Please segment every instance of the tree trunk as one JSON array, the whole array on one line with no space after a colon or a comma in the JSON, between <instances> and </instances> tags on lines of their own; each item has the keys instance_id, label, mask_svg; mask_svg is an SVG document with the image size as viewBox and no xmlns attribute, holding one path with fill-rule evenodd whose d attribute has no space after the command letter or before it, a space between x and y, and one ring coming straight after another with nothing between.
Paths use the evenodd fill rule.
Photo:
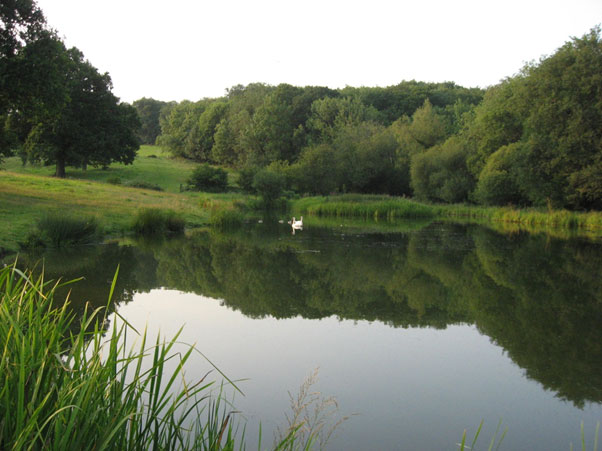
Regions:
<instances>
[{"instance_id":1,"label":"tree trunk","mask_svg":"<svg viewBox=\"0 0 602 451\"><path fill-rule=\"evenodd\" d=\"M56 162L56 167L55 176L59 178L65 178L66 173L65 172L65 163L64 159L57 159Z\"/></svg>"}]
</instances>

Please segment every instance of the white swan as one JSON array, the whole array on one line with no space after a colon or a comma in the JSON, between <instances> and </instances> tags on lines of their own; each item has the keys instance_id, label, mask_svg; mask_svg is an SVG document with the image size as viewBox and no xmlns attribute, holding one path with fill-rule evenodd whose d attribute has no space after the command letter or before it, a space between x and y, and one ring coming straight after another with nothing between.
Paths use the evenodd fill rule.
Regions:
<instances>
[{"instance_id":1,"label":"white swan","mask_svg":"<svg viewBox=\"0 0 602 451\"><path fill-rule=\"evenodd\" d=\"M302 215L299 221L296 221L294 216L292 219L292 220L291 224L293 228L302 228L303 226L303 219Z\"/></svg>"}]
</instances>

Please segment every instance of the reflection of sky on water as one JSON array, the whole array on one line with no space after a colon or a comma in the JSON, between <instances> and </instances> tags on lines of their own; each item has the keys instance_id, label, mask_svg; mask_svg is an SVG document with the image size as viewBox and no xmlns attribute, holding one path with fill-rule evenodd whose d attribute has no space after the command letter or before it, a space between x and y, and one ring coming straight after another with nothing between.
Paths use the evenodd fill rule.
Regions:
<instances>
[{"instance_id":1,"label":"reflection of sky on water","mask_svg":"<svg viewBox=\"0 0 602 451\"><path fill-rule=\"evenodd\" d=\"M316 367L320 367L318 390L327 396L334 395L339 401L341 414L358 413L344 424L331 444L332 449L452 449L466 428L470 437L482 418L486 421L479 444L488 443L500 417L509 430L502 449L567 450L570 442L579 443L580 422L584 419L586 432L593 434L596 421L602 420L602 405L587 405L583 411L555 398L553 393L544 391L539 383L525 378L522 370L473 326L451 326L444 330L425 328L396 329L378 322L339 320L333 317L316 320L297 318L278 320L272 318L252 319L221 305L216 299L168 290L153 290L148 293L135 295L133 302L119 307L119 313L141 331L147 324L148 336L154 339L159 330L163 336L172 337L184 323L180 342L193 343L231 379L249 379L238 383L246 396L236 395L234 403L249 420L246 434L250 449L256 441L258 421L263 425L263 442L269 445L276 426L285 424L285 414L288 410L288 392L295 394L303 379ZM186 369L190 380L204 375L210 366L199 357Z\"/></svg>"}]
</instances>

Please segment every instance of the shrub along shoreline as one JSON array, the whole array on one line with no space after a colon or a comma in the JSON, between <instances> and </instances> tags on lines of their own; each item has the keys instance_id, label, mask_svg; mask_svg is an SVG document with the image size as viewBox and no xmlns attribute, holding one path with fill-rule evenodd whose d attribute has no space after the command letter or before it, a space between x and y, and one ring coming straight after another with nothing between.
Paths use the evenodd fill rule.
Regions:
<instances>
[{"instance_id":1,"label":"shrub along shoreline","mask_svg":"<svg viewBox=\"0 0 602 451\"><path fill-rule=\"evenodd\" d=\"M293 211L307 215L339 217L354 217L377 220L391 220L407 218L417 218L473 220L480 223L497 222L516 224L530 228L581 230L587 231L602 232L602 212L574 212L566 210L544 210L532 208L524 209L509 207L485 207L460 204L448 205L434 205L422 203L406 198L400 197L357 195L340 195L342 196L309 197L293 201L292 206Z\"/></svg>"},{"instance_id":2,"label":"shrub along shoreline","mask_svg":"<svg viewBox=\"0 0 602 451\"><path fill-rule=\"evenodd\" d=\"M83 218L95 218L101 236L121 236L132 232L133 220L139 211L151 209L179 218L178 231L209 225L219 227L240 225L245 219L263 214L264 203L256 196L239 193L202 193L192 192L172 193L134 188L106 183L77 180L64 180L34 175L2 171L0 175L0 255L14 252L32 240L32 231L39 222L51 212ZM391 221L415 218L474 222L499 228L500 223L516 226L535 232L548 231L568 231L598 236L602 234L602 212L574 212L563 210L503 207L487 207L468 205L442 205L422 203L408 198L383 195L348 194L284 199L270 203L276 209L287 208L292 214L310 216L360 218L367 220Z\"/></svg>"}]
</instances>

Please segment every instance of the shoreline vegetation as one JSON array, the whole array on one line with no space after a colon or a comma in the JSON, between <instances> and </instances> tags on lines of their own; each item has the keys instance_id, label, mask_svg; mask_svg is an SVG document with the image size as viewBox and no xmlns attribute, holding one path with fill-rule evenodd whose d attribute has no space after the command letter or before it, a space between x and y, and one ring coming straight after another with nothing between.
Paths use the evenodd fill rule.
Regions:
<instances>
[{"instance_id":1,"label":"shoreline vegetation","mask_svg":"<svg viewBox=\"0 0 602 451\"><path fill-rule=\"evenodd\" d=\"M384 196L356 195L339 195L341 196L312 197L298 200L294 202L293 210L309 215L340 217L353 217L376 220L390 220L409 218L449 219L463 221L472 221L482 223L504 223L516 225L532 231L554 229L598 232L602 232L602 212L576 212L565 210L527 208L503 207L489 207L461 204L427 204L404 198Z\"/></svg>"},{"instance_id":2,"label":"shoreline vegetation","mask_svg":"<svg viewBox=\"0 0 602 451\"><path fill-rule=\"evenodd\" d=\"M226 381L220 385L204 376L193 384L184 379L185 363L200 351L187 344L184 352L177 348L179 332L172 338L148 337L145 331L136 331L115 309L111 299L115 289L119 270L114 275L105 308L86 308L80 318L71 311L69 298L62 300L55 296L57 289L78 281L54 282L28 272L22 272L14 265L0 268L0 338L4 348L0 362L0 408L6 421L0 422L0 448L5 449L58 449L149 449L224 450L245 449L245 426L228 400L227 389L240 389L210 362ZM270 448L275 450L324 449L334 430L350 417L339 418L334 398L323 398L309 389L317 376L315 370L300 387L298 397L291 396L291 415L286 416L288 423ZM484 424L481 420L469 447L466 429L457 445L461 449L474 449ZM487 449L499 449L508 430L500 431L501 419ZM140 341L130 348L125 345L128 330L137 333ZM581 423L581 450L590 449ZM593 434L593 450L598 450L599 422ZM318 414L308 416L317 406Z\"/></svg>"},{"instance_id":3,"label":"shoreline vegetation","mask_svg":"<svg viewBox=\"0 0 602 451\"><path fill-rule=\"evenodd\" d=\"M207 226L222 227L238 226L244 222L264 215L262 201L256 196L240 193L231 181L234 177L229 173L229 193L173 192L178 184L174 177L184 178L189 172L176 171L163 180L152 172L128 171L138 178L142 173L149 182L160 187L166 187L165 191L127 186L128 177L118 165L107 170L88 170L87 179L60 179L44 175L39 168L15 168L0 171L0 254L13 253L37 240L36 224L42 223L49 216L67 216L90 219L96 222L101 236L117 237L133 233L138 216L153 211L173 216L188 229ZM278 204L278 216L304 215L308 218L334 218L359 219L382 224L411 219L420 219L426 221L440 220L483 224L503 232L523 230L536 233L546 232L556 236L582 235L596 238L602 236L602 212L576 212L566 210L506 207L490 207L462 204L426 204L408 198L383 195L342 194L283 199ZM163 165L181 165L179 161L165 158ZM121 184L110 183L115 174L127 183ZM151 157L143 155L137 158L143 161Z\"/></svg>"},{"instance_id":4,"label":"shoreline vegetation","mask_svg":"<svg viewBox=\"0 0 602 451\"><path fill-rule=\"evenodd\" d=\"M87 307L79 318L70 307L70 299L57 299L56 290L79 281L48 281L41 275L20 271L15 265L0 268L0 339L3 344L0 365L0 411L3 419L0 423L0 449L66 449L93 450L116 449L225 450L244 449L245 433L244 426L227 397L230 390L241 392L237 385L208 360L208 364L224 378L221 385L208 379L209 373L192 382L185 375L186 363L197 354L206 359L200 350L178 340L182 329L172 337L149 337L146 330L138 331L116 312L112 301L119 270L115 271L106 306L95 309ZM347 417L331 424L338 416L336 402L309 391L317 376L317 369L300 387L298 407L291 403L292 415L272 446L276 450L310 450L316 444L325 446L333 432ZM315 422L308 422L308 413L315 408L322 409ZM138 338L133 345L127 343L127 334L136 333Z\"/></svg>"},{"instance_id":5,"label":"shoreline vegetation","mask_svg":"<svg viewBox=\"0 0 602 451\"><path fill-rule=\"evenodd\" d=\"M119 237L134 233L139 216L155 210L158 219L166 215L174 217L188 229L207 226L218 227L236 227L246 221L263 217L265 205L259 196L243 193L237 184L239 175L230 170L227 175L228 191L220 193L197 192L186 190L186 183L197 164L170 156L161 146L143 146L132 165L113 164L105 169L74 170L69 172L70 178L63 179L52 177L51 167L24 165L15 157L7 159L0 174L0 255L13 253L42 241L37 226L50 216L64 216L95 221L99 232L97 236ZM336 194L328 196L299 197L290 195L272 203L279 216L303 215L311 221L320 218L344 218L374 222L374 226L387 224L387 230L393 229L392 224L407 219L427 221L439 220L482 224L503 232L526 231L564 237L578 235L596 238L602 236L602 211L579 212L546 208L489 207L465 204L428 204L404 197L363 194ZM159 224L156 228L170 231L172 227L164 227ZM141 187L143 180L148 187Z\"/></svg>"}]
</instances>

